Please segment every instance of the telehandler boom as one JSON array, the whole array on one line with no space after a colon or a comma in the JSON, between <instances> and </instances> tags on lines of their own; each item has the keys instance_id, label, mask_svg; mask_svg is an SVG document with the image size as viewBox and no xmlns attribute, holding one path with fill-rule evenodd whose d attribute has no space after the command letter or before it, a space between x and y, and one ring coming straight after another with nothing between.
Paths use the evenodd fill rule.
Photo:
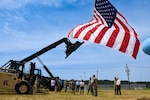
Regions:
<instances>
[{"instance_id":1,"label":"telehandler boom","mask_svg":"<svg viewBox=\"0 0 150 100\"><path fill-rule=\"evenodd\" d=\"M73 52L81 46L84 42L80 43L82 42L76 41L75 43L71 43L69 39L67 38L63 38L49 45L35 53L19 61L11 60L10 60L0 68L0 89L11 89L16 91L18 95L19 94L30 94L36 93L40 85L41 72L40 69L36 69L36 67L35 63L31 62L30 65L30 73L26 73L24 72L25 66L26 63L34 59L35 58L39 58L37 57L56 47L61 44L64 43L66 44L66 58ZM43 66L44 68L48 73L50 77L50 78L54 78L53 74L50 71L46 66ZM35 73L35 71L38 71L38 73Z\"/></svg>"}]
</instances>

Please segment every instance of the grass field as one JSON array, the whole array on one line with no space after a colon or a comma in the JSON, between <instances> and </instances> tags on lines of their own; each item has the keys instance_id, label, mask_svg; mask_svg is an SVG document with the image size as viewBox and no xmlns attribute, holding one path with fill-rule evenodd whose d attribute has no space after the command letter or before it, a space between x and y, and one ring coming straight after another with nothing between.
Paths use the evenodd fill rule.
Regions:
<instances>
[{"instance_id":1,"label":"grass field","mask_svg":"<svg viewBox=\"0 0 150 100\"><path fill-rule=\"evenodd\" d=\"M95 97L91 95L86 93L88 91L85 91L84 96L82 93L82 95L78 93L74 94L76 95L69 93L71 92L63 92L65 91L55 93L55 92L40 93L32 95L18 95L14 92L8 92L0 91L0 100L150 100L150 90L122 90L122 95L114 95L114 91L112 90L100 90L97 97Z\"/></svg>"}]
</instances>

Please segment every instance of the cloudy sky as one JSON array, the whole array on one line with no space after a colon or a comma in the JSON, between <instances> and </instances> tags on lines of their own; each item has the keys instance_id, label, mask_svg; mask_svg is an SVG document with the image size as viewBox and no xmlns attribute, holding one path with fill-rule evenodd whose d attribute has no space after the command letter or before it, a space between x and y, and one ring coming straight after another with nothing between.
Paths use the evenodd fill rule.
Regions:
<instances>
[{"instance_id":1,"label":"cloudy sky","mask_svg":"<svg viewBox=\"0 0 150 100\"><path fill-rule=\"evenodd\" d=\"M5 64L9 59L17 60L21 60L30 55L38 51L44 47L63 38L67 36L68 32L74 27L80 24L85 23L92 19L94 6L94 0L1 0L0 7L0 44L0 65ZM65 44L62 44L44 54L39 57L43 62L50 70L54 76L59 76L63 79L87 79L94 74L98 75L98 79L104 79L113 80L114 76L118 77L122 80L127 80L127 74L125 71L125 67L128 66L130 70L130 81L150 81L149 73L150 71L150 61L149 63L150 56L145 54L142 50L142 47L141 47L136 60L132 57L110 48L100 45L89 42L85 42L78 50L65 59ZM150 9L150 0L109 0L127 20L130 25L135 29L138 34L141 44L146 39L150 37L149 32L150 34L150 25L149 21L150 15L149 13ZM44 70L41 65L37 59L34 59L31 61L36 62L37 68L42 69L42 74L46 76L48 75ZM73 42L77 41L77 39L69 38ZM27 67L29 66L27 63Z\"/></svg>"}]
</instances>

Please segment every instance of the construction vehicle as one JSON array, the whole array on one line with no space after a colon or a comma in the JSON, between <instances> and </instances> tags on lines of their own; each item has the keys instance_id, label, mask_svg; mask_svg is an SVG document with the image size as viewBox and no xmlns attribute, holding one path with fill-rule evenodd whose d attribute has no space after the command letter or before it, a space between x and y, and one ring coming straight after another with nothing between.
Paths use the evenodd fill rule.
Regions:
<instances>
[{"instance_id":1,"label":"construction vehicle","mask_svg":"<svg viewBox=\"0 0 150 100\"><path fill-rule=\"evenodd\" d=\"M26 63L36 58L50 50L63 43L67 44L66 45L66 58L73 52L81 46L84 42L80 43L82 42L76 41L75 43L71 43L69 39L67 38L63 38L59 40L58 41L51 44L35 53L19 61L11 60L10 60L0 68L0 89L11 89L16 91L18 95L19 94L32 94L37 93L38 88L40 87L41 83L47 82L42 80L46 79L47 78L43 78L41 74L41 70L36 68L36 64L32 62L30 64L30 69L29 73L25 72L24 70L26 67ZM50 71L44 64L43 67L48 73L49 74L49 78L54 78L53 74Z\"/></svg>"}]
</instances>

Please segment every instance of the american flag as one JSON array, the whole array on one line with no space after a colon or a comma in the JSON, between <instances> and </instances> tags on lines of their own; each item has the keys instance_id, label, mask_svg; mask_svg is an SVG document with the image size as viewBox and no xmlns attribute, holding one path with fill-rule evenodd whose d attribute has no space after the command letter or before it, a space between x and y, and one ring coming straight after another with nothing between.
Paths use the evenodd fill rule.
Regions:
<instances>
[{"instance_id":1,"label":"american flag","mask_svg":"<svg viewBox=\"0 0 150 100\"><path fill-rule=\"evenodd\" d=\"M95 0L95 4L93 18L88 22L84 24L79 25L71 30L68 35L68 37L78 38L96 43L107 46L111 48L113 48L129 55L136 59L136 57L138 53L140 45L140 40L139 42L137 34L135 31L128 23L122 14L118 12L116 8L107 0Z\"/></svg>"}]
</instances>

